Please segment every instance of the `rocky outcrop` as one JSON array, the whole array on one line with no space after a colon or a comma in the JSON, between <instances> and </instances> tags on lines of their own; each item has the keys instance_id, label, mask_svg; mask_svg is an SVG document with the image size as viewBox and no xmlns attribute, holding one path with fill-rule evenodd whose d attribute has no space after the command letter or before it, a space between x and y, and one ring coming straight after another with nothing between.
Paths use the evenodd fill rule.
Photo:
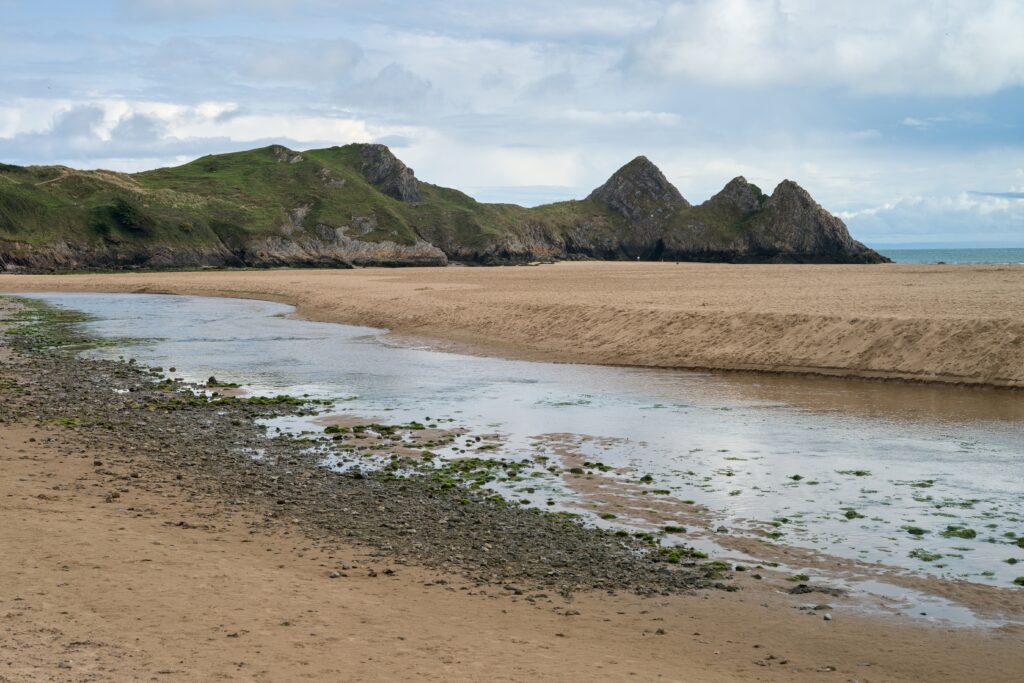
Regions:
<instances>
[{"instance_id":1,"label":"rocky outcrop","mask_svg":"<svg viewBox=\"0 0 1024 683\"><path fill-rule=\"evenodd\" d=\"M769 196L740 176L704 203L692 206L652 162L642 155L628 162L585 199L532 208L480 203L457 191L418 182L414 173L385 146L360 144L298 153L279 145L227 155L211 155L184 166L131 175L50 167L0 166L0 269L53 271L134 267L440 265L452 262L495 264L566 259L693 260L697 261L875 263L887 260L851 237L843 222L820 206L795 182L784 180Z\"/></svg>"},{"instance_id":2,"label":"rocky outcrop","mask_svg":"<svg viewBox=\"0 0 1024 683\"><path fill-rule=\"evenodd\" d=\"M718 193L708 200L708 205L730 211L749 213L760 210L764 205L768 198L757 186L749 182L741 175L732 180Z\"/></svg>"},{"instance_id":3,"label":"rocky outcrop","mask_svg":"<svg viewBox=\"0 0 1024 683\"><path fill-rule=\"evenodd\" d=\"M271 151L275 157L279 162L292 164L301 162L305 159L301 154L293 151L280 145L275 145L271 147Z\"/></svg>"},{"instance_id":4,"label":"rocky outcrop","mask_svg":"<svg viewBox=\"0 0 1024 683\"><path fill-rule=\"evenodd\" d=\"M794 181L784 180L776 188L766 203L756 223L756 230L751 231L749 245L752 250L790 256L797 260L829 261L835 259L858 262L872 262L876 260L877 254L852 238L842 220L827 211L811 198L808 192Z\"/></svg>"},{"instance_id":5,"label":"rocky outcrop","mask_svg":"<svg viewBox=\"0 0 1024 683\"><path fill-rule=\"evenodd\" d=\"M812 199L807 192L791 181L782 181L769 198L759 188L738 176L706 202L682 212L677 223L661 236L663 246L660 257L665 259L740 262L788 262L881 263L887 259L853 239L841 220L826 211Z\"/></svg>"},{"instance_id":6,"label":"rocky outcrop","mask_svg":"<svg viewBox=\"0 0 1024 683\"><path fill-rule=\"evenodd\" d=\"M99 240L90 242L80 242L64 241L42 247L20 242L0 241L0 271L15 272L27 271L36 272L57 272L135 268L183 268L239 266L245 265L230 251L222 246L198 247L175 247L168 245L145 246L120 244Z\"/></svg>"},{"instance_id":7,"label":"rocky outcrop","mask_svg":"<svg viewBox=\"0 0 1024 683\"><path fill-rule=\"evenodd\" d=\"M588 196L588 200L598 202L617 212L632 223L649 225L662 223L667 220L677 211L690 205L657 167L644 156L638 156L614 173L604 184L597 188Z\"/></svg>"},{"instance_id":8,"label":"rocky outcrop","mask_svg":"<svg viewBox=\"0 0 1024 683\"><path fill-rule=\"evenodd\" d=\"M419 184L414 174L413 169L409 168L401 161L384 145L373 144L364 146L362 153L363 160L361 170L368 181L384 194L405 202L415 202L421 199Z\"/></svg>"},{"instance_id":9,"label":"rocky outcrop","mask_svg":"<svg viewBox=\"0 0 1024 683\"><path fill-rule=\"evenodd\" d=\"M320 225L311 233L307 232L254 238L229 247L223 244L215 248L172 247L167 245L140 246L98 241L87 243L63 242L43 248L17 242L0 242L0 272L59 272L114 269L155 269L209 267L334 267L349 268L357 266L442 266L449 263L445 252L422 240L410 245L388 241L369 241L347 236L346 229Z\"/></svg>"},{"instance_id":10,"label":"rocky outcrop","mask_svg":"<svg viewBox=\"0 0 1024 683\"><path fill-rule=\"evenodd\" d=\"M625 228L611 226L595 216L562 234L563 259L578 256L603 259L685 260L740 262L811 262L878 263L888 260L851 237L844 223L813 201L807 192L791 181L781 183L770 198L742 176L733 179L718 193L702 204L696 206L689 204L656 167L644 157L638 157L614 174L611 179L592 193L587 199L612 210L626 218Z\"/></svg>"},{"instance_id":11,"label":"rocky outcrop","mask_svg":"<svg viewBox=\"0 0 1024 683\"><path fill-rule=\"evenodd\" d=\"M367 241L347 235L349 227L336 228L322 224L316 226L312 233L299 236L271 236L247 242L238 254L238 258L247 265L262 266L287 266L291 265L343 267L364 266L442 266L448 263L447 255L438 248L422 240L410 245L399 244L391 240Z\"/></svg>"}]
</instances>

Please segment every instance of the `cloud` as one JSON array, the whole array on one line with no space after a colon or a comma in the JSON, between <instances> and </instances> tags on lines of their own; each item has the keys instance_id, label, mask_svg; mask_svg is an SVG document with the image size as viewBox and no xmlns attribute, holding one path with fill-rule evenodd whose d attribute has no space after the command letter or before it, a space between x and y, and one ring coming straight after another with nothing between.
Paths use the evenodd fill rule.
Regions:
<instances>
[{"instance_id":1,"label":"cloud","mask_svg":"<svg viewBox=\"0 0 1024 683\"><path fill-rule=\"evenodd\" d=\"M653 30L635 41L623 64L627 72L733 87L764 88L782 85L836 87L862 93L985 94L1024 83L1024 42L1017 37L1024 22L1024 4L1013 0L963 0L953 3L924 3L913 0L863 0L822 3L815 0L698 0L672 3Z\"/></svg>"},{"instance_id":2,"label":"cloud","mask_svg":"<svg viewBox=\"0 0 1024 683\"><path fill-rule=\"evenodd\" d=\"M972 191L970 194L978 196L1011 199L1024 200L1024 192L1018 192L1014 191L1008 192L992 192Z\"/></svg>"},{"instance_id":3,"label":"cloud","mask_svg":"<svg viewBox=\"0 0 1024 683\"><path fill-rule=\"evenodd\" d=\"M344 105L364 109L386 109L390 111L416 109L429 103L432 97L436 94L430 81L415 74L397 63L391 63L382 69L373 77L357 83L341 93L341 100Z\"/></svg>"},{"instance_id":4,"label":"cloud","mask_svg":"<svg viewBox=\"0 0 1024 683\"><path fill-rule=\"evenodd\" d=\"M50 126L37 130L24 130L0 138L0 158L16 163L60 163L83 162L90 166L110 160L118 160L118 168L136 170L183 157L194 157L214 151L218 153L278 143L294 147L341 145L353 142L369 142L390 132L387 128L372 128L363 120L340 116L239 113L233 116L224 116L236 108L230 103L207 102L194 106L171 105L157 102L108 100L68 107L55 107Z\"/></svg>"},{"instance_id":5,"label":"cloud","mask_svg":"<svg viewBox=\"0 0 1024 683\"><path fill-rule=\"evenodd\" d=\"M523 92L524 96L533 100L572 99L577 90L577 79L571 72L562 71L560 72L546 75L527 85Z\"/></svg>"},{"instance_id":6,"label":"cloud","mask_svg":"<svg viewBox=\"0 0 1024 683\"><path fill-rule=\"evenodd\" d=\"M256 81L293 82L335 82L350 75L351 70L362 59L362 50L354 43L343 38L330 41L260 45L247 54L241 64L241 71L247 77Z\"/></svg>"},{"instance_id":7,"label":"cloud","mask_svg":"<svg viewBox=\"0 0 1024 683\"><path fill-rule=\"evenodd\" d=\"M80 106L60 113L55 119L49 132L50 137L71 142L85 140L90 140L98 137L98 129L104 119L104 111L100 107L92 106Z\"/></svg>"},{"instance_id":8,"label":"cloud","mask_svg":"<svg viewBox=\"0 0 1024 683\"><path fill-rule=\"evenodd\" d=\"M900 124L907 127L922 129L931 127L937 123L943 123L949 120L948 117L942 116L935 116L926 118L906 117L901 120Z\"/></svg>"},{"instance_id":9,"label":"cloud","mask_svg":"<svg viewBox=\"0 0 1024 683\"><path fill-rule=\"evenodd\" d=\"M1024 245L1024 193L1019 198L1005 196L1001 193L985 194L963 192L955 195L939 196L905 196L880 205L838 213L860 240L883 244L916 243L921 241L1002 245Z\"/></svg>"},{"instance_id":10,"label":"cloud","mask_svg":"<svg viewBox=\"0 0 1024 683\"><path fill-rule=\"evenodd\" d=\"M118 121L117 125L111 130L111 138L122 141L148 144L161 140L166 134L166 124L158 118L143 114L131 114Z\"/></svg>"},{"instance_id":11,"label":"cloud","mask_svg":"<svg viewBox=\"0 0 1024 683\"><path fill-rule=\"evenodd\" d=\"M650 156L690 200L702 201L739 173L768 189L784 177L796 178L828 209L850 211L854 234L949 230L953 219L1003 232L1018 218L1011 207L977 223L983 205L961 210L905 197L957 197L962 187L1024 192L1024 128L1019 121L1024 102L1022 70L1024 3L1007 0L835 0L617 0L523 0L502 4L477 0L106 0L85 4L61 0L61 13L43 3L6 3L1 35L0 161L142 168L275 142L301 148L368 140L388 143L427 180L478 192L482 197L530 202L583 196L636 154ZM1008 196L968 195L970 199L1020 201Z\"/></svg>"},{"instance_id":12,"label":"cloud","mask_svg":"<svg viewBox=\"0 0 1024 683\"><path fill-rule=\"evenodd\" d=\"M647 125L670 126L678 124L683 120L681 116L672 112L638 111L631 110L623 111L610 111L569 108L558 112L553 116L567 121L605 126L610 125Z\"/></svg>"},{"instance_id":13,"label":"cloud","mask_svg":"<svg viewBox=\"0 0 1024 683\"><path fill-rule=\"evenodd\" d=\"M121 0L120 4L126 13L137 16L164 19L168 18L183 19L209 18L228 12L281 11L291 8L298 4L298 0Z\"/></svg>"},{"instance_id":14,"label":"cloud","mask_svg":"<svg viewBox=\"0 0 1024 683\"><path fill-rule=\"evenodd\" d=\"M471 186L460 188L478 201L497 203L513 203L522 206L536 206L584 196L589 192L581 188L555 185L514 185L493 187L487 186Z\"/></svg>"},{"instance_id":15,"label":"cloud","mask_svg":"<svg viewBox=\"0 0 1024 683\"><path fill-rule=\"evenodd\" d=\"M252 19L270 18L275 21L292 25L334 19L340 14L349 22L370 23L399 27L414 32L441 32L462 37L520 40L571 40L596 41L620 39L650 28L660 14L664 0L620 0L614 4L584 0L564 0L555 6L548 0L518 0L513 3L495 3L490 0L420 0L414 3L407 0L376 0L371 3L364 0L120 0L121 11L139 20L204 21L227 17L242 16Z\"/></svg>"},{"instance_id":16,"label":"cloud","mask_svg":"<svg viewBox=\"0 0 1024 683\"><path fill-rule=\"evenodd\" d=\"M6 138L0 138L0 154L9 159L35 159L37 163L43 160L52 159L69 150L88 153L103 145L105 111L101 106L85 105L65 109L57 113L47 130L25 132Z\"/></svg>"}]
</instances>

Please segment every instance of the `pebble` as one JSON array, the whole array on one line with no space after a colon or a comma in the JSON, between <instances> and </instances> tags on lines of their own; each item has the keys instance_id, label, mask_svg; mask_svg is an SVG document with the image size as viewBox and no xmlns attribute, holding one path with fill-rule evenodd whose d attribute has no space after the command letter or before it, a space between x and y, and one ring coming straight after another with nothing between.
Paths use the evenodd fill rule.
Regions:
<instances>
[{"instance_id":1,"label":"pebble","mask_svg":"<svg viewBox=\"0 0 1024 683\"><path fill-rule=\"evenodd\" d=\"M23 358L18 371L27 391L0 403L0 420L28 414L42 421L65 417L84 425L78 440L109 456L93 462L97 467L127 459L140 484L171 482L188 493L214 493L240 507L263 512L266 520L289 519L384 552L391 562L406 560L496 586L506 586L517 595L547 587L566 597L579 590L625 590L641 595L679 593L714 585L728 589L694 558L670 565L640 540L615 537L613 532L589 527L526 506L495 501L462 485L441 490L430 476L394 479L381 472L365 471L358 476L332 475L321 466L322 454L310 454L304 440L269 434L255 420L278 416L314 413L316 405L263 405L231 400L218 404L189 399L184 381L161 386L147 369L136 364L85 358L69 353L31 353L28 339L1 339ZM100 495L111 502L121 497L118 491ZM246 454L258 449L264 454L257 462ZM111 395L110 386L129 390Z\"/></svg>"}]
</instances>

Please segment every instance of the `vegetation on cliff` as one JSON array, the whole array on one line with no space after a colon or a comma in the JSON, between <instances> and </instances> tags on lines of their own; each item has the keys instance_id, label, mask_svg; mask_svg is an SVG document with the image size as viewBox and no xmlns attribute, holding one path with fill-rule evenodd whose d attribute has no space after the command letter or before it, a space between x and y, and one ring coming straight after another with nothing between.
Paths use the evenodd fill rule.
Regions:
<instances>
[{"instance_id":1,"label":"vegetation on cliff","mask_svg":"<svg viewBox=\"0 0 1024 683\"><path fill-rule=\"evenodd\" d=\"M206 156L184 165L134 174L76 170L61 166L0 166L0 269L65 270L84 268L312 265L441 265L453 261L488 264L571 258L769 261L876 262L884 259L851 238L842 222L821 208L796 184L785 180L769 198L740 177L706 203L693 207L644 156L631 161L585 199L534 207L481 203L459 191L424 183L383 145L354 144L299 153L277 145L243 152Z\"/></svg>"}]
</instances>

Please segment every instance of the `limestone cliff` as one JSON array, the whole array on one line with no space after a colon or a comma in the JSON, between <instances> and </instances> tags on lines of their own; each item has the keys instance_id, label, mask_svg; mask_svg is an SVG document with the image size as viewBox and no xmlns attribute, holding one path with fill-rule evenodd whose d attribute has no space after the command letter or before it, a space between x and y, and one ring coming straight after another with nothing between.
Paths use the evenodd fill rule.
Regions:
<instances>
[{"instance_id":1,"label":"limestone cliff","mask_svg":"<svg viewBox=\"0 0 1024 683\"><path fill-rule=\"evenodd\" d=\"M246 152L203 157L183 166L132 174L53 167L0 166L0 270L59 270L225 266L321 266L491 264L564 259L648 259L759 262L878 262L886 260L851 237L841 220L827 212L793 181L782 181L769 198L740 176L704 203L692 206L645 156L630 161L584 199L526 209L515 205L481 203L458 191L424 183L384 145L351 145L299 152L277 145Z\"/></svg>"}]
</instances>

